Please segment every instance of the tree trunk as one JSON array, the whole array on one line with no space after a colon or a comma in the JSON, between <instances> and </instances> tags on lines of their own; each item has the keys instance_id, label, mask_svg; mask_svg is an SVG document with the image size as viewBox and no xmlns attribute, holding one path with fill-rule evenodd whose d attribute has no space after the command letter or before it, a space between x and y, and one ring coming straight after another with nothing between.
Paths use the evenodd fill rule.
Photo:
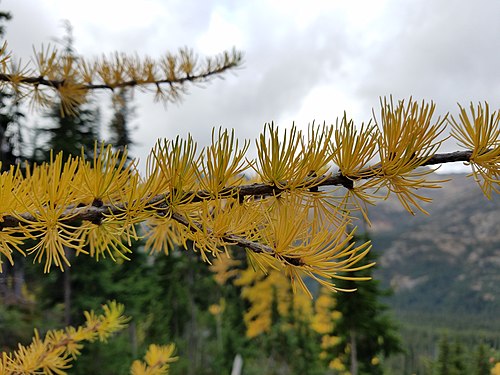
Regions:
<instances>
[{"instance_id":1,"label":"tree trunk","mask_svg":"<svg viewBox=\"0 0 500 375\"><path fill-rule=\"evenodd\" d=\"M231 375L241 375L241 373L243 365L243 360L241 355L239 354L237 354L234 359L232 368Z\"/></svg>"},{"instance_id":2,"label":"tree trunk","mask_svg":"<svg viewBox=\"0 0 500 375\"><path fill-rule=\"evenodd\" d=\"M16 261L16 266L12 268L13 272L14 292L17 303L22 302L20 301L25 301L23 294L23 287L25 283L25 277L24 262L20 261L18 261L17 263Z\"/></svg>"},{"instance_id":3,"label":"tree trunk","mask_svg":"<svg viewBox=\"0 0 500 375\"><path fill-rule=\"evenodd\" d=\"M25 284L25 269L24 265L25 259L14 254L14 260L15 266L10 264L8 261L1 264L2 270L0 274L0 297L5 305L18 305L26 302L25 296L23 294L23 287Z\"/></svg>"},{"instance_id":4,"label":"tree trunk","mask_svg":"<svg viewBox=\"0 0 500 375\"><path fill-rule=\"evenodd\" d=\"M129 331L130 343L132 355L133 358L137 358L138 356L137 332L137 327L135 321L132 321L129 325Z\"/></svg>"}]
</instances>

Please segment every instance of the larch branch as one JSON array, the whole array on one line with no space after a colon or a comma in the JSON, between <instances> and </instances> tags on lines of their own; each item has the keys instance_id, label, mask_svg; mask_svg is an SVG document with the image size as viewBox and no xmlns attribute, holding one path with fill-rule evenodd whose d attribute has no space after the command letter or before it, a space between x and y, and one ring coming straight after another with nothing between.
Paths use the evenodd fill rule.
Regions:
<instances>
[{"instance_id":1,"label":"larch branch","mask_svg":"<svg viewBox=\"0 0 500 375\"><path fill-rule=\"evenodd\" d=\"M174 79L146 80L142 81L132 80L117 83L113 85L105 84L89 84L73 82L80 88L86 90L93 90L104 89L113 90L118 88L122 88L147 85L177 85L181 86L187 83L195 83L204 82L213 76L218 75L238 66L240 62L237 60L235 61L230 61L216 69L211 70L198 74L186 74L180 77ZM52 80L46 79L42 76L35 77L29 76L24 76L14 79L16 83L45 86L57 89L65 85L66 80ZM4 74L0 73L0 81L5 82L12 82L14 77L10 74Z\"/></svg>"},{"instance_id":2,"label":"larch branch","mask_svg":"<svg viewBox=\"0 0 500 375\"><path fill-rule=\"evenodd\" d=\"M107 204L99 204L80 207L68 207L59 220L70 223L74 223L85 220L97 223L101 222L108 215L120 215L127 211L127 203ZM228 187L220 191L219 198L237 197L241 199L245 197L259 197L276 195L287 190L267 183L256 183L244 185ZM436 154L420 165L428 166L453 162L469 162L473 151L456 151L456 152ZM340 171L330 176L322 176L318 178L318 187L327 186L343 186L348 189L352 188L352 181L359 179L355 176L344 176ZM0 222L0 230L9 227L17 227L21 225L24 219L28 221L36 221L35 217L28 213L21 213L15 216L7 214L2 217L3 221ZM164 202L168 202L168 193L160 194L148 199L146 211L153 213L163 213L167 207ZM207 191L202 190L193 192L186 192L182 200L194 203L206 200L211 200L215 197ZM253 244L245 244L247 240L228 236L227 241L235 241L246 247L252 248ZM363 174L363 179L374 177L376 173L377 165L366 169L365 171L373 171L372 175ZM253 250L257 252L269 253L269 248L257 246ZM179 217L173 216L172 218L182 224L188 226L190 221L184 221Z\"/></svg>"}]
</instances>

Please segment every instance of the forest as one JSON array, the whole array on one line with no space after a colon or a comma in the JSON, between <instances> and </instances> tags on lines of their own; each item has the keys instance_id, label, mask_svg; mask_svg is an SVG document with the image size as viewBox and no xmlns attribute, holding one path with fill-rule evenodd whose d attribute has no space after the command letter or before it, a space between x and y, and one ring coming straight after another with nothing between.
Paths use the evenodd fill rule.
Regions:
<instances>
[{"instance_id":1,"label":"forest","mask_svg":"<svg viewBox=\"0 0 500 375\"><path fill-rule=\"evenodd\" d=\"M80 56L74 47L71 25L67 23L58 49L40 50L35 56L38 66L26 70L16 65L5 43L0 54L0 156L2 172L0 179L0 373L11 374L287 374L465 374L500 374L500 348L498 306L486 301L482 312L458 311L451 301L434 312L427 307L438 306L427 289L400 295L390 284L383 251L398 240L375 230L378 203L392 199L404 212L405 222L417 213L432 211L431 192L447 183L432 171L437 164L461 161L471 164L476 190L498 203L500 168L500 111L490 112L488 104L472 105L445 119L433 119L434 103L381 98L379 122L359 128L344 115L334 126L311 126L307 135L293 127L285 130L267 123L256 143L258 158L249 161L246 157L250 142L240 142L233 130L213 129L211 146L198 151L195 138L160 140L151 152L145 178L137 168L130 126L134 118L133 88L149 85L158 100L178 103L188 84L205 83L242 65L244 55L236 50L226 51L197 66L192 52L185 49L161 61L136 61L120 55L95 63ZM103 124L100 105L91 96L97 90L110 91L112 120ZM445 127L465 150L438 154ZM43 113L34 138L26 132L26 124L35 120L25 103L29 102ZM1 35L13 14L0 11ZM428 263L413 263L413 270L429 269ZM497 251L500 242L492 243L491 252Z\"/></svg>"}]
</instances>

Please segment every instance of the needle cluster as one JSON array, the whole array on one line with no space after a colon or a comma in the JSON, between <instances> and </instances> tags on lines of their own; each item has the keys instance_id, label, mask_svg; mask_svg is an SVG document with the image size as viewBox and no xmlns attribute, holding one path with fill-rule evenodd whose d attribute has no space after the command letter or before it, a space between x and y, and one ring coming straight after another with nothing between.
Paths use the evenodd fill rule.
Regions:
<instances>
[{"instance_id":1,"label":"needle cluster","mask_svg":"<svg viewBox=\"0 0 500 375\"><path fill-rule=\"evenodd\" d=\"M129 319L123 315L124 306L115 302L111 302L103 306L103 313L98 315L92 310L84 313L85 317L85 323L77 327L67 327L61 330L51 330L42 338L36 329L32 342L26 346L19 344L18 349L12 353L3 352L0 361L0 374L65 374L67 369L71 368L71 364L81 353L84 342L105 341L114 333L124 328Z\"/></svg>"}]
</instances>

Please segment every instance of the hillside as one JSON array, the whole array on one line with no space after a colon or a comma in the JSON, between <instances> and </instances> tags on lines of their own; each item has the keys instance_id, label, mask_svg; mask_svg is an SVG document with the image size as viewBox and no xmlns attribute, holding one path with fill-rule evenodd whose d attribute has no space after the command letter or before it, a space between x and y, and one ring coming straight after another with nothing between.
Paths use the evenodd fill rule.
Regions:
<instances>
[{"instance_id":1,"label":"hillside","mask_svg":"<svg viewBox=\"0 0 500 375\"><path fill-rule=\"evenodd\" d=\"M483 196L481 191L472 179L462 175L437 175L436 178L449 178L453 180L443 184L443 188L424 192L435 201L426 207L430 213L429 217L420 213L413 217L402 209L395 199L389 199L370 209L370 216L373 222L371 233L375 249L380 255L377 276L383 283L392 287L395 293L389 302L399 316L423 319L434 319L446 324L455 321L457 329L464 324L460 317L474 317L476 328L491 329L492 325L500 326L500 199L497 195L490 201Z\"/></svg>"}]
</instances>

